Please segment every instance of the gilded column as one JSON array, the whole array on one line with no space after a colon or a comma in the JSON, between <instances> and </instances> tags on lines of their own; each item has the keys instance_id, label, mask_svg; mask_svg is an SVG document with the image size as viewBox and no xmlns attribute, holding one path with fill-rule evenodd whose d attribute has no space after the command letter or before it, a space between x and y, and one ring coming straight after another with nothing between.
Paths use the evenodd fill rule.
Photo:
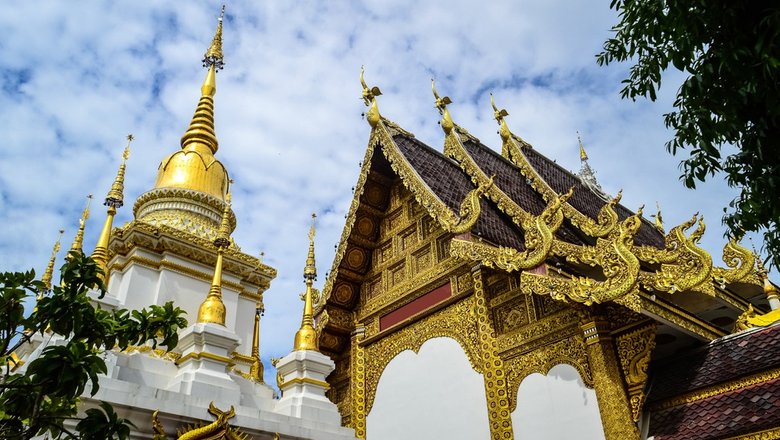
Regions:
<instances>
[{"instance_id":1,"label":"gilded column","mask_svg":"<svg viewBox=\"0 0 780 440\"><path fill-rule=\"evenodd\" d=\"M508 390L503 361L498 354L495 330L492 325L486 295L484 289L481 267L477 266L472 269L472 274L474 290L474 299L473 312L477 327L481 360L483 365L483 374L488 410L488 414L492 439L514 439L513 434Z\"/></svg>"},{"instance_id":2,"label":"gilded column","mask_svg":"<svg viewBox=\"0 0 780 440\"><path fill-rule=\"evenodd\" d=\"M350 390L352 406L352 424L357 438L366 439L366 417L365 376L365 348L360 344L363 340L365 336L365 326L358 325L351 335L350 369L351 371Z\"/></svg>"},{"instance_id":3,"label":"gilded column","mask_svg":"<svg viewBox=\"0 0 780 440\"><path fill-rule=\"evenodd\" d=\"M609 329L609 323L600 317L592 316L583 321L581 327L584 334L586 347L599 407L604 434L607 440L622 440L639 439L639 432L633 418L620 370L620 366Z\"/></svg>"}]
</instances>

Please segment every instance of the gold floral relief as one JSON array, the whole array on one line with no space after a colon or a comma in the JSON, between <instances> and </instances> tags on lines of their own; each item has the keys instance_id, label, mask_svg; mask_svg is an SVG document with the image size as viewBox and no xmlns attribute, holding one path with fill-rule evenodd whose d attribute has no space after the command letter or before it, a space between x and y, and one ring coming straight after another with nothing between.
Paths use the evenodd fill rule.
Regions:
<instances>
[{"instance_id":1,"label":"gold floral relief","mask_svg":"<svg viewBox=\"0 0 780 440\"><path fill-rule=\"evenodd\" d=\"M652 351L655 346L655 337L657 325L655 322L616 337L617 354L621 364L633 420L637 422L640 417L645 398L644 388L648 378L647 370L650 362Z\"/></svg>"}]
</instances>

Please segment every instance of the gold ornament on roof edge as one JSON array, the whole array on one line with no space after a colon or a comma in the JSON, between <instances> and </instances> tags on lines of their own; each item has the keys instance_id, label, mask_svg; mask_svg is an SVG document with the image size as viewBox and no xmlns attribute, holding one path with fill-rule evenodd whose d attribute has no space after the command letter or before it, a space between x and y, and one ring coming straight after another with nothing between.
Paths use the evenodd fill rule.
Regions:
<instances>
[{"instance_id":1,"label":"gold ornament on roof edge","mask_svg":"<svg viewBox=\"0 0 780 440\"><path fill-rule=\"evenodd\" d=\"M376 86L369 88L364 79L364 69L361 65L360 79L362 90L362 98L365 105L369 107L369 109L366 115L367 120L373 129L378 124L381 118L376 100L376 97L382 94L381 90Z\"/></svg>"},{"instance_id":2,"label":"gold ornament on roof edge","mask_svg":"<svg viewBox=\"0 0 780 440\"><path fill-rule=\"evenodd\" d=\"M451 104L452 100L447 96L441 98L437 92L435 86L435 80L431 78L431 86L433 94L435 98L435 105L442 117L440 124L446 135L451 132L455 125L447 108L447 105Z\"/></svg>"},{"instance_id":3,"label":"gold ornament on roof edge","mask_svg":"<svg viewBox=\"0 0 780 440\"><path fill-rule=\"evenodd\" d=\"M216 417L216 420L206 425L190 425L177 431L177 440L213 440L217 439L234 440L249 440L250 436L231 426L227 421L235 416L235 411L232 405L228 411L223 411L218 408L211 402L208 409L208 413ZM168 439L163 426L158 417L160 411L155 411L152 416L153 440L160 440Z\"/></svg>"}]
</instances>

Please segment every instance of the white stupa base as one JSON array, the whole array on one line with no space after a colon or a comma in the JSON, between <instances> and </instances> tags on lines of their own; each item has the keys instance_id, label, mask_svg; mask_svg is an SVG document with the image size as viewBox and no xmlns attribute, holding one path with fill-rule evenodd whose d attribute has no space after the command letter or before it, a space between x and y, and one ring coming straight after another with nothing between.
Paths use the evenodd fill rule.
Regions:
<instances>
[{"instance_id":1,"label":"white stupa base","mask_svg":"<svg viewBox=\"0 0 780 440\"><path fill-rule=\"evenodd\" d=\"M325 395L328 386L325 379L335 368L334 362L327 356L315 351L294 351L277 362L277 372L283 377L281 386L282 398L277 402L274 412L294 417L312 420L325 424L338 426L341 422L341 418L337 408Z\"/></svg>"},{"instance_id":2,"label":"white stupa base","mask_svg":"<svg viewBox=\"0 0 780 440\"><path fill-rule=\"evenodd\" d=\"M240 342L237 335L223 326L211 323L196 323L184 330L180 336L178 347L181 351L181 357L178 363L179 369L168 390L198 397L209 398L222 401L233 401L240 396L239 386L228 373L231 355Z\"/></svg>"}]
</instances>

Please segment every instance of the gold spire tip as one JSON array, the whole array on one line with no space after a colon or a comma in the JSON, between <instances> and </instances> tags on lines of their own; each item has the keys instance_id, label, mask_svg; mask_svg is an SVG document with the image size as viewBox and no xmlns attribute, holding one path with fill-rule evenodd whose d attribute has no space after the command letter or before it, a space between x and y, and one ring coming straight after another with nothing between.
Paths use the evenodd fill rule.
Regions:
<instances>
[{"instance_id":1,"label":"gold spire tip","mask_svg":"<svg viewBox=\"0 0 780 440\"><path fill-rule=\"evenodd\" d=\"M226 196L220 226L218 232L217 237L214 241L214 245L218 248L227 248L230 244L230 232L229 216L232 200L232 196L229 191Z\"/></svg>"},{"instance_id":2,"label":"gold spire tip","mask_svg":"<svg viewBox=\"0 0 780 440\"><path fill-rule=\"evenodd\" d=\"M314 239L316 231L316 213L312 213L312 217L310 229L308 234L309 240L309 246L306 264L304 271L304 278L307 284L313 282L316 278L317 275L316 270Z\"/></svg>"},{"instance_id":3,"label":"gold spire tip","mask_svg":"<svg viewBox=\"0 0 780 440\"><path fill-rule=\"evenodd\" d=\"M218 21L217 29L213 38L210 46L206 52L202 61L204 67L209 67L214 66L215 70L220 70L224 68L224 57L222 49L222 31L225 8L224 3L222 6L220 15Z\"/></svg>"},{"instance_id":4,"label":"gold spire tip","mask_svg":"<svg viewBox=\"0 0 780 440\"><path fill-rule=\"evenodd\" d=\"M576 131L579 145L580 153L580 157L581 161L587 161L588 157L584 147L582 141L579 131Z\"/></svg>"},{"instance_id":5,"label":"gold spire tip","mask_svg":"<svg viewBox=\"0 0 780 440\"><path fill-rule=\"evenodd\" d=\"M47 291L51 290L54 267L56 259L56 256L59 251L61 247L61 240L64 233L64 229L59 229L58 237L53 247L50 259L42 277L41 280L44 284L44 289Z\"/></svg>"},{"instance_id":6,"label":"gold spire tip","mask_svg":"<svg viewBox=\"0 0 780 440\"><path fill-rule=\"evenodd\" d=\"M104 201L104 205L114 209L119 208L123 206L123 196L126 162L130 155L130 145L134 138L133 134L128 134L126 138L128 142L123 151L121 163L114 181Z\"/></svg>"}]
</instances>

